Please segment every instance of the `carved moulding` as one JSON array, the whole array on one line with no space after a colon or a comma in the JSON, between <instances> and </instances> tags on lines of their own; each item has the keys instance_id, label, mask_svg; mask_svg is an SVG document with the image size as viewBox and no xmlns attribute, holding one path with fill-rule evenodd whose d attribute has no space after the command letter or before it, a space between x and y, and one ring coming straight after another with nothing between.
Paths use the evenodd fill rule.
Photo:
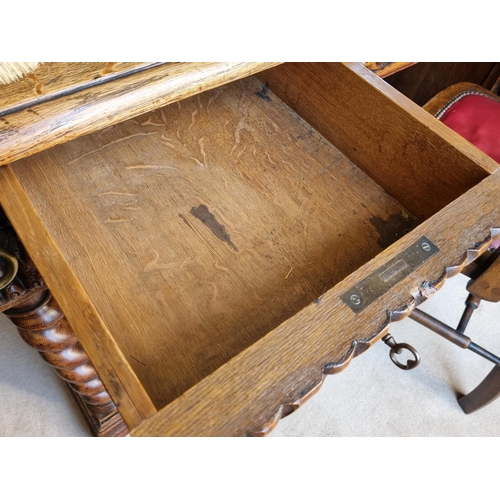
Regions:
<instances>
[{"instance_id":1,"label":"carved moulding","mask_svg":"<svg viewBox=\"0 0 500 500\"><path fill-rule=\"evenodd\" d=\"M349 349L339 360L324 365L321 369L321 374L319 382L301 393L301 396L293 401L282 403L275 412L274 417L258 430L247 433L248 437L262 437L268 435L276 426L281 419L289 415L295 411L319 391L327 375L338 374L346 368L354 358L366 351L388 333L390 324L407 318L414 309L424 302L440 289L448 279L457 275L487 250L492 242L500 237L500 228L490 228L490 235L483 241L479 242L471 249L467 249L462 260L455 265L447 266L439 278L433 281L423 281L421 286L414 289L411 293L411 298L401 307L394 310L388 310L385 322L381 326L373 335L366 339L354 340Z\"/></svg>"},{"instance_id":2,"label":"carved moulding","mask_svg":"<svg viewBox=\"0 0 500 500\"><path fill-rule=\"evenodd\" d=\"M9 254L17 261L18 269L13 280L6 286L0 289L0 313L10 308L16 307L40 292L47 289L47 287L35 266L20 243L14 231L0 207L0 248ZM9 272L11 265L9 261L2 257L0 260L0 277L4 277Z\"/></svg>"}]
</instances>

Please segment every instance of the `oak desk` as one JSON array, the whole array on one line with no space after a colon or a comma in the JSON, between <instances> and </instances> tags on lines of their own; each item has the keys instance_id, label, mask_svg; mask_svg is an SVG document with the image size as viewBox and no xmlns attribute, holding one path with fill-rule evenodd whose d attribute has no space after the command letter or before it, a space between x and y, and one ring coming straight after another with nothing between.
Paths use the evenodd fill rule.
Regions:
<instances>
[{"instance_id":1,"label":"oak desk","mask_svg":"<svg viewBox=\"0 0 500 500\"><path fill-rule=\"evenodd\" d=\"M0 203L41 277L53 296L40 287L23 310L6 311L22 327L24 340L45 352L44 356L72 384L101 434L164 435L262 435L316 392L326 375L338 372L385 334L390 323L401 319L487 249L500 230L500 209L495 202L500 188L497 164L359 63L292 63L280 65L269 64L157 66L63 97L58 107L49 100L3 118L12 129L2 154L8 164L0 170ZM47 117L41 134L21 120L34 112Z\"/></svg>"}]
</instances>

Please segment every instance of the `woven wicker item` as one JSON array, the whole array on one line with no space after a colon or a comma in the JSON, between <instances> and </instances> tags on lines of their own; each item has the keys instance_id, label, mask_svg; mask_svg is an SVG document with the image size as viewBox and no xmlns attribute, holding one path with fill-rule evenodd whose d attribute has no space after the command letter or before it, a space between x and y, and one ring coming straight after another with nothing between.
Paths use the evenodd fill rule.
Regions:
<instances>
[{"instance_id":1,"label":"woven wicker item","mask_svg":"<svg viewBox=\"0 0 500 500\"><path fill-rule=\"evenodd\" d=\"M33 71L40 63L36 62L0 62L0 84L7 84L11 82L19 79L23 77L27 74Z\"/></svg>"}]
</instances>

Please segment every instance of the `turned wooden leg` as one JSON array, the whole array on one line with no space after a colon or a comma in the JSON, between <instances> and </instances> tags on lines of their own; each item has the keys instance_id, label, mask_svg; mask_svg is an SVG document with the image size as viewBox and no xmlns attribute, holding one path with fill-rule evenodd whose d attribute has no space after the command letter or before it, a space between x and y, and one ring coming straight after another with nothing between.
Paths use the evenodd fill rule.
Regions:
<instances>
[{"instance_id":1,"label":"turned wooden leg","mask_svg":"<svg viewBox=\"0 0 500 500\"><path fill-rule=\"evenodd\" d=\"M129 431L91 362L52 295L46 286L34 265L5 219L0 212L0 280L5 276L12 276L13 261L17 271L14 278L0 290L0 312L4 312L17 327L23 340L38 351L46 362L54 368L59 376L67 382L73 396L95 436L125 436Z\"/></svg>"},{"instance_id":2,"label":"turned wooden leg","mask_svg":"<svg viewBox=\"0 0 500 500\"><path fill-rule=\"evenodd\" d=\"M45 290L31 297L23 303L21 307L12 308L4 312L17 327L22 339L28 344L40 352L43 359L54 368L59 376L67 382L71 390L77 394L77 400L87 420L95 434L101 436L126 435L128 431L115 406L97 374L89 359L49 290Z\"/></svg>"}]
</instances>

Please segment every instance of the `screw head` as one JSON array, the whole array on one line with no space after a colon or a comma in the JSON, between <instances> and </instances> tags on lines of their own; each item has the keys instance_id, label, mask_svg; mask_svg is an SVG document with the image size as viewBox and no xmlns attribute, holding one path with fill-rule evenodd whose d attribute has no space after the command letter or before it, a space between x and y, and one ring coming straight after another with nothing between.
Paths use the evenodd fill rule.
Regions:
<instances>
[{"instance_id":1,"label":"screw head","mask_svg":"<svg viewBox=\"0 0 500 500\"><path fill-rule=\"evenodd\" d=\"M361 304L361 299L358 295L354 294L350 296L350 301L353 305L357 305L356 306Z\"/></svg>"},{"instance_id":2,"label":"screw head","mask_svg":"<svg viewBox=\"0 0 500 500\"><path fill-rule=\"evenodd\" d=\"M431 246L427 242L423 242L421 245L421 247L424 251L429 252L431 250Z\"/></svg>"}]
</instances>

